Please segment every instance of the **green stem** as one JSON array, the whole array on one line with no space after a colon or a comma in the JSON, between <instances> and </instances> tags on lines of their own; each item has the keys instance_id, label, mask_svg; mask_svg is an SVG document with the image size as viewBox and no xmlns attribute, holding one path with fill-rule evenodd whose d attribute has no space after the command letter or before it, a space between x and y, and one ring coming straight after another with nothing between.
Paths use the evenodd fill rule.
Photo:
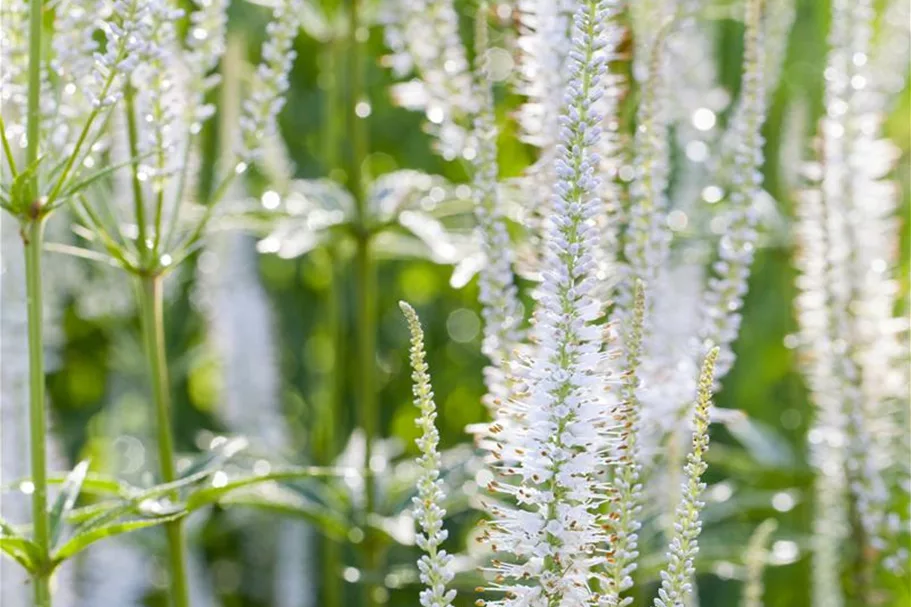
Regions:
<instances>
[{"instance_id":1,"label":"green stem","mask_svg":"<svg viewBox=\"0 0 911 607\"><path fill-rule=\"evenodd\" d=\"M157 439L161 480L166 483L176 480L171 420L168 371L165 349L163 311L163 284L161 276L145 276L141 278L140 301L144 339L156 412ZM170 582L172 603L174 607L189 607L189 597L186 567L186 550L182 519L166 524L171 574ZM177 495L172 493L171 498L177 500Z\"/></svg>"},{"instance_id":2,"label":"green stem","mask_svg":"<svg viewBox=\"0 0 911 607\"><path fill-rule=\"evenodd\" d=\"M142 183L139 177L139 142L138 127L136 119L135 107L132 85L126 84L124 92L124 96L127 125L129 152L132 159L132 183L135 218L137 225L137 245L140 255L141 261L146 261L149 248L146 238L146 225L144 196Z\"/></svg>"},{"instance_id":3,"label":"green stem","mask_svg":"<svg viewBox=\"0 0 911 607\"><path fill-rule=\"evenodd\" d=\"M27 103L27 131L26 169L31 166L38 160L41 116L40 115L40 85L42 18L43 4L42 0L30 0L29 40L29 65ZM32 179L31 190L32 198L37 199L39 190L37 177Z\"/></svg>"},{"instance_id":4,"label":"green stem","mask_svg":"<svg viewBox=\"0 0 911 607\"><path fill-rule=\"evenodd\" d=\"M44 221L42 217L28 220L23 233L25 252L29 356L30 400L30 439L31 475L34 488L32 495L32 509L34 532L34 541L37 545L43 563L48 561L50 549L49 518L47 508L47 485L46 452L47 423L45 405L45 382L43 358L43 315L41 269ZM51 598L48 575L38 572L34 578L35 607L51 607Z\"/></svg>"},{"instance_id":5,"label":"green stem","mask_svg":"<svg viewBox=\"0 0 911 607\"><path fill-rule=\"evenodd\" d=\"M357 339L356 394L361 426L364 432L365 444L363 471L365 486L364 527L365 537L361 548L364 574L375 580L380 574L380 554L377 539L367 522L376 510L374 479L371 464L374 443L378 437L378 418L375 377L375 357L377 322L376 273L372 254L369 211L367 207L365 178L363 169L368 147L364 121L356 115L356 107L364 94L364 67L363 46L359 39L361 24L361 0L349 0L349 68L350 80L348 104L349 145L348 172L349 186L355 198L357 217L357 231L355 261L355 276L357 293L356 328ZM375 582L365 582L363 586L363 606L378 607L378 588Z\"/></svg>"},{"instance_id":6,"label":"green stem","mask_svg":"<svg viewBox=\"0 0 911 607\"><path fill-rule=\"evenodd\" d=\"M332 466L338 454L338 434L337 429L342 422L337 415L344 409L344 398L345 380L343 372L348 363L344 347L343 302L342 283L340 279L338 267L340 260L336 251L330 247L327 258L330 280L326 313L326 321L335 346L333 371L328 380L327 396L316 426L317 434L313 443L318 447L314 457L319 465ZM341 562L342 557L339 543L331 537L323 536L321 540L321 592L320 603L321 607L341 607L342 602L340 578L338 574L343 568Z\"/></svg>"},{"instance_id":7,"label":"green stem","mask_svg":"<svg viewBox=\"0 0 911 607\"><path fill-rule=\"evenodd\" d=\"M50 550L49 518L47 508L46 438L47 432L43 351L43 313L41 271L44 219L39 200L39 184L36 172L30 184L31 202L23 229L26 275L30 401L30 456L31 472L34 489L32 495L33 535L42 563L42 570L33 577L35 607L51 607L49 575L43 573L44 565L48 561ZM43 0L30 0L28 87L26 167L33 166L38 160L40 128L40 85L42 18Z\"/></svg>"},{"instance_id":8,"label":"green stem","mask_svg":"<svg viewBox=\"0 0 911 607\"><path fill-rule=\"evenodd\" d=\"M361 425L364 431L365 447L363 466L365 489L364 525L365 535L363 550L365 573L374 577L379 574L380 556L376 539L366 520L375 512L376 505L374 477L371 464L374 443L378 437L378 417L375 378L375 356L377 323L376 274L369 234L357 238L357 246L355 254L355 275L357 287L357 310L356 315L357 357L355 386ZM373 584L368 583L364 585L365 599L364 604L370 607L378 605Z\"/></svg>"}]
</instances>

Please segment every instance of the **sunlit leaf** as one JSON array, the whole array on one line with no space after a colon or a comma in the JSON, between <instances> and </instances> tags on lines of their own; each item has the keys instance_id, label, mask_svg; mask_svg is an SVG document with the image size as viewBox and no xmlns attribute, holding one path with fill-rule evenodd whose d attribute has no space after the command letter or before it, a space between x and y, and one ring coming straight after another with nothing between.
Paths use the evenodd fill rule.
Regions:
<instances>
[{"instance_id":1,"label":"sunlit leaf","mask_svg":"<svg viewBox=\"0 0 911 607\"><path fill-rule=\"evenodd\" d=\"M245 476L227 481L224 485L204 487L191 492L186 501L186 508L189 512L214 503L230 492L254 485L277 481L294 481L340 474L338 469L311 467L309 468L295 468L270 472L265 474Z\"/></svg>"},{"instance_id":2,"label":"sunlit leaf","mask_svg":"<svg viewBox=\"0 0 911 607\"><path fill-rule=\"evenodd\" d=\"M3 535L0 535L0 551L18 563L29 572L34 571L40 561L40 552L37 545L31 541L18 535L10 536L4 531Z\"/></svg>"},{"instance_id":3,"label":"sunlit leaf","mask_svg":"<svg viewBox=\"0 0 911 607\"><path fill-rule=\"evenodd\" d=\"M52 561L55 566L86 548L92 544L103 539L175 521L182 517L184 512L166 516L118 522L94 527L86 531L77 533L52 554Z\"/></svg>"},{"instance_id":4,"label":"sunlit leaf","mask_svg":"<svg viewBox=\"0 0 911 607\"><path fill-rule=\"evenodd\" d=\"M299 518L312 524L323 534L336 540L346 540L353 526L342 513L307 499L303 495L276 484L268 484L231 493L223 497L220 503L225 505L242 506L263 510L291 518Z\"/></svg>"},{"instance_id":5,"label":"sunlit leaf","mask_svg":"<svg viewBox=\"0 0 911 607\"><path fill-rule=\"evenodd\" d=\"M67 476L51 510L49 518L51 541L51 545L57 545L65 518L75 505L88 472L89 462L84 460L78 464Z\"/></svg>"}]
</instances>

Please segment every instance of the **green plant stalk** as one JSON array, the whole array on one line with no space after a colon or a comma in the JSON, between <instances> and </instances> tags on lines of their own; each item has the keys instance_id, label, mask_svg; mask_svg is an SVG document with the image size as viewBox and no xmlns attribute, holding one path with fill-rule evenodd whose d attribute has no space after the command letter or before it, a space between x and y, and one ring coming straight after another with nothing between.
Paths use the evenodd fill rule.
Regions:
<instances>
[{"instance_id":1,"label":"green plant stalk","mask_svg":"<svg viewBox=\"0 0 911 607\"><path fill-rule=\"evenodd\" d=\"M46 449L47 425L45 405L45 385L43 353L43 314L41 270L44 222L41 216L28 221L23 233L25 253L29 358L30 402L30 438L31 476L34 487L32 495L32 511L34 531L33 540L37 544L42 562L47 563L50 551L49 520L47 506L47 486ZM51 607L49 576L40 570L33 578L35 607Z\"/></svg>"},{"instance_id":2,"label":"green plant stalk","mask_svg":"<svg viewBox=\"0 0 911 607\"><path fill-rule=\"evenodd\" d=\"M345 379L342 372L346 367L344 340L342 284L337 267L339 260L336 252L331 248L328 255L328 266L327 270L330 274L328 305L326 309L327 322L335 345L333 371L330 379L324 406L317 424L318 436L314 442L319 446L318 461L319 465L332 466L338 454L338 444L337 428L339 419L336 413L343 410ZM321 541L321 590L320 607L341 607L341 587L338 572L342 570L340 544L334 539L325 535Z\"/></svg>"},{"instance_id":3,"label":"green plant stalk","mask_svg":"<svg viewBox=\"0 0 911 607\"><path fill-rule=\"evenodd\" d=\"M177 478L174 460L174 452L170 408L169 383L165 347L163 313L163 278L159 275L141 276L140 301L145 348L156 412L157 439L161 480L166 483L173 482ZM187 576L185 539L182 519L165 524L168 541L171 593L173 607L190 607ZM177 498L176 494L171 494L172 500Z\"/></svg>"},{"instance_id":4,"label":"green plant stalk","mask_svg":"<svg viewBox=\"0 0 911 607\"><path fill-rule=\"evenodd\" d=\"M145 231L146 226L144 196L141 182L138 175L139 167L138 153L139 155L138 131L132 85L126 84L124 92L124 98L126 111L128 138L130 156L133 160L132 167L132 182L135 218L137 223L138 237L138 247L141 257L145 257L144 252L148 250Z\"/></svg>"},{"instance_id":5,"label":"green plant stalk","mask_svg":"<svg viewBox=\"0 0 911 607\"><path fill-rule=\"evenodd\" d=\"M374 475L371 466L372 446L377 437L378 416L375 381L375 357L377 321L376 276L370 237L364 236L358 239L355 257L355 269L357 288L357 377L355 381L361 419L360 423L364 431L365 445L363 468L365 488L364 532L365 536L362 548L366 573L379 574L380 554L375 535L367 523L376 508ZM364 585L365 605L372 607L378 606L372 582Z\"/></svg>"},{"instance_id":6,"label":"green plant stalk","mask_svg":"<svg viewBox=\"0 0 911 607\"><path fill-rule=\"evenodd\" d=\"M355 198L357 217L357 233L354 265L357 295L356 324L357 346L355 387L361 426L364 432L365 444L363 472L365 486L364 527L365 537L361 547L364 573L374 579L380 572L380 552L375 534L367 523L376 510L374 479L371 467L373 444L378 437L378 417L375 376L375 357L377 322L376 273L372 252L372 238L363 166L367 156L368 147L364 121L356 115L356 107L364 93L364 73L365 69L363 45L357 38L361 26L361 0L349 0L349 65L350 83L348 92L349 158L348 176L350 188ZM376 583L369 581L363 584L363 606L378 607Z\"/></svg>"},{"instance_id":7,"label":"green plant stalk","mask_svg":"<svg viewBox=\"0 0 911 607\"><path fill-rule=\"evenodd\" d=\"M26 161L26 169L37 161L39 152L40 124L41 120L40 111L40 72L42 41L42 22L43 0L30 0L29 33L29 65L27 101L27 119L26 134L27 138ZM32 181L31 189L32 199L37 199L39 191L39 184L36 176Z\"/></svg>"},{"instance_id":8,"label":"green plant stalk","mask_svg":"<svg viewBox=\"0 0 911 607\"><path fill-rule=\"evenodd\" d=\"M30 456L31 473L34 486L32 496L33 540L37 544L43 570L48 561L50 550L49 518L47 508L47 491L46 446L47 431L43 350L43 313L41 268L43 240L44 216L39 199L39 183L37 175L31 180L29 190L31 197L27 209L23 209L23 234L26 276L30 398L29 404ZM32 166L38 161L40 129L40 79L43 0L31 0L29 23L29 63L28 67L26 168ZM40 570L33 578L35 607L51 607L49 575Z\"/></svg>"}]
</instances>

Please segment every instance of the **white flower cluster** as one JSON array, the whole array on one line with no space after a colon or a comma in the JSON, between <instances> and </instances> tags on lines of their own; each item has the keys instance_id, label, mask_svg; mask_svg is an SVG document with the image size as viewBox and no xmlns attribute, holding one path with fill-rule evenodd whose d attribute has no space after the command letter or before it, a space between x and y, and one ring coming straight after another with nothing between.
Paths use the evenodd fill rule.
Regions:
<instances>
[{"instance_id":1,"label":"white flower cluster","mask_svg":"<svg viewBox=\"0 0 911 607\"><path fill-rule=\"evenodd\" d=\"M157 50L152 46L150 30L153 26L153 15L156 8L160 11L164 8L161 0L146 3L136 0L115 0L107 10L108 17L100 25L106 37L104 52L96 52L94 56L96 65L95 78L91 91L94 106L100 108L113 106L121 99L123 87L144 58L155 55Z\"/></svg>"},{"instance_id":2,"label":"white flower cluster","mask_svg":"<svg viewBox=\"0 0 911 607\"><path fill-rule=\"evenodd\" d=\"M288 75L296 55L293 45L300 28L300 18L304 11L301 5L301 0L281 0L274 9L272 19L266 28L267 38L262 50L262 60L255 71L250 87L251 95L243 104L244 112L240 122L242 138L240 156L243 162L248 163L259 158L263 140L274 136L277 131L276 119L285 102L285 94L289 87Z\"/></svg>"},{"instance_id":3,"label":"white flower cluster","mask_svg":"<svg viewBox=\"0 0 911 607\"><path fill-rule=\"evenodd\" d=\"M490 506L492 520L483 537L495 552L490 592L503 594L489 605L627 605L638 558L638 530L646 517L642 469L683 426L685 408L699 392L697 381L706 346L720 331L726 338L710 356L712 368L730 350L755 238L752 209L757 193L766 94L759 2L750 2L745 78L735 134L735 175L746 175L731 188L731 219L751 222L733 232L736 242L725 240L717 277L704 295L702 261L670 254L670 185L669 88L680 76L669 73L682 59L667 52L685 14L692 12L693 4L658 3L642 13L654 16L643 30L648 40L636 45L646 57L632 164L623 178L617 107L624 83L607 69L623 37L613 2L547 2L524 0L516 6L519 26L517 90L528 98L516 115L523 139L540 149L538 160L520 179L521 221L529 230L534 253L527 258L510 244L503 220L503 189L497 189L496 134L486 70L486 27L478 30L481 81L471 98L479 106L473 112L460 105L460 115L474 115L474 180L476 209L487 265L479 278L485 322L484 352L494 364L487 377L495 417L482 441L498 479L487 487L507 498ZM684 500L675 511L685 532L671 548L667 584L659 598L672 604L689 592L698 522L701 464L691 461L684 471L690 478L679 493L659 502ZM401 72L441 63L444 45L466 55L455 32L453 12L449 31L415 52L400 29L387 34ZM538 280L531 334L526 338L515 332L517 302L511 266ZM605 390L616 367L608 343L616 325L620 334L623 382L618 395ZM617 178L632 182L629 216L619 216L622 189ZM702 412L696 432L697 459L705 447L706 413ZM415 9L408 27L440 32ZM703 324L705 300L725 310ZM664 483L668 477L649 469L650 483ZM618 281L614 263L622 255L625 267ZM609 300L615 285L620 289L614 306ZM678 476L684 462L669 461ZM612 323L601 323L609 311Z\"/></svg>"},{"instance_id":4,"label":"white flower cluster","mask_svg":"<svg viewBox=\"0 0 911 607\"><path fill-rule=\"evenodd\" d=\"M491 589L504 592L504 598L486 603L490 605L583 605L594 600L589 584L603 560L600 548L607 539L599 523L598 510L605 500L605 491L597 476L606 466L604 446L608 423L603 400L604 379L595 373L602 365L602 330L594 323L603 313L602 304L593 296L596 280L591 252L599 241L593 218L600 212L598 158L594 151L604 118L594 108L604 91L604 78L616 38L610 31L615 4L603 0L578 2L574 23L556 169L558 177L553 203L554 213L547 223L542 282L538 288L530 361L518 373L524 385L517 388L513 399L504 404L500 414L515 426L498 438L493 454L503 478L497 489L515 499L515 506L490 506L493 519L486 534L495 551L510 557L493 563L497 578ZM495 436L500 425L496 420L491 428ZM526 585L529 579L537 580L537 585Z\"/></svg>"},{"instance_id":5,"label":"white flower cluster","mask_svg":"<svg viewBox=\"0 0 911 607\"><path fill-rule=\"evenodd\" d=\"M425 553L418 562L421 582L426 586L420 594L420 604L424 607L449 607L456 596L456 591L446 587L454 577L450 564L453 557L440 547L449 534L442 528L445 511L442 506L444 496L442 482L439 478L440 454L438 450L439 434L435 424L437 413L425 355L423 331L417 314L409 304L400 301L400 306L406 318L411 335L410 357L412 369L414 401L421 413L417 423L422 433L416 441L421 453L418 463L423 472L418 483L418 495L413 499L416 519L420 525L422 533L417 536L417 544Z\"/></svg>"},{"instance_id":6,"label":"white flower cluster","mask_svg":"<svg viewBox=\"0 0 911 607\"><path fill-rule=\"evenodd\" d=\"M899 288L891 274L898 261L897 187L886 179L898 155L893 146L880 138L881 122L893 85L870 59L878 54L872 43L874 11L871 2L834 2L826 76L826 113L821 125L821 165L808 168L821 180L819 189L806 192L801 201L798 234L801 246L798 309L806 376L818 411L810 437L811 462L817 470L813 578L813 605L842 605L840 541L849 533L848 495L858 516L859 533L868 558L894 569L908 559L901 538L907 534L907 517L888 512L894 498L888 489L907 483L908 455L906 322L893 316Z\"/></svg>"}]
</instances>

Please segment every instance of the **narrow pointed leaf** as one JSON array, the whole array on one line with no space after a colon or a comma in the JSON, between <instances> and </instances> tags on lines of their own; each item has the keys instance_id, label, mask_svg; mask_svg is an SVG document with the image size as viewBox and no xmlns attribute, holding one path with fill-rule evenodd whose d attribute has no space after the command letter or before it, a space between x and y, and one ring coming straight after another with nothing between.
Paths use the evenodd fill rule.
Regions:
<instances>
[{"instance_id":1,"label":"narrow pointed leaf","mask_svg":"<svg viewBox=\"0 0 911 607\"><path fill-rule=\"evenodd\" d=\"M92 544L103 539L155 526L174 521L182 517L185 513L182 512L161 517L124 521L103 525L82 533L78 533L71 538L57 550L53 554L52 560L55 566L85 549Z\"/></svg>"},{"instance_id":2,"label":"narrow pointed leaf","mask_svg":"<svg viewBox=\"0 0 911 607\"><path fill-rule=\"evenodd\" d=\"M59 539L65 517L74 507L80 493L88 471L89 464L88 460L83 460L68 474L59 493L50 513L51 546L56 545Z\"/></svg>"},{"instance_id":3,"label":"narrow pointed leaf","mask_svg":"<svg viewBox=\"0 0 911 607\"><path fill-rule=\"evenodd\" d=\"M34 571L37 567L40 560L38 546L29 540L19 536L8 536L4 530L4 535L0 537L0 551L18 563L29 572Z\"/></svg>"}]
</instances>

